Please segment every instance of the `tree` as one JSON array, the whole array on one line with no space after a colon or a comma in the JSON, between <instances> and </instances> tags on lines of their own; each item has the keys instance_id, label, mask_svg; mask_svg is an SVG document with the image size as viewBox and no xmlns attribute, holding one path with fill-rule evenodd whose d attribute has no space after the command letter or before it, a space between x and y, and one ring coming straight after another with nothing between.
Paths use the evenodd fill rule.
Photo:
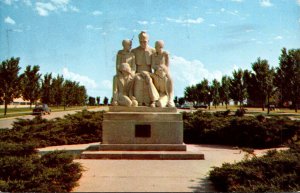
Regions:
<instances>
[{"instance_id":1,"label":"tree","mask_svg":"<svg viewBox=\"0 0 300 193\"><path fill-rule=\"evenodd\" d=\"M283 47L281 55L279 58L279 66L276 70L276 74L274 82L278 89L280 94L280 102L281 106L284 102L288 101L292 101L296 113L298 109L299 100L300 96L300 49L292 49L288 51L284 48Z\"/></svg>"},{"instance_id":2,"label":"tree","mask_svg":"<svg viewBox=\"0 0 300 193\"><path fill-rule=\"evenodd\" d=\"M175 105L179 104L178 103L178 98L179 97L175 96L173 102L174 100Z\"/></svg>"},{"instance_id":3,"label":"tree","mask_svg":"<svg viewBox=\"0 0 300 193\"><path fill-rule=\"evenodd\" d=\"M203 103L208 105L208 106L210 110L210 104L212 101L212 97L211 86L210 88L209 83L207 79L203 79L200 83L201 87L200 96L201 102L203 99Z\"/></svg>"},{"instance_id":4,"label":"tree","mask_svg":"<svg viewBox=\"0 0 300 193\"><path fill-rule=\"evenodd\" d=\"M225 75L225 76L222 77L220 91L220 99L222 103L225 103L226 107L227 110L228 106L230 98L230 81L231 81L230 77L229 77Z\"/></svg>"},{"instance_id":5,"label":"tree","mask_svg":"<svg viewBox=\"0 0 300 193\"><path fill-rule=\"evenodd\" d=\"M255 93L260 99L260 103L263 111L264 111L265 105L268 96L268 101L269 101L273 86L273 74L270 68L267 60L262 60L259 58L258 57L257 61L252 64L252 68L254 72L254 77L253 75L256 85L256 93Z\"/></svg>"},{"instance_id":6,"label":"tree","mask_svg":"<svg viewBox=\"0 0 300 193\"><path fill-rule=\"evenodd\" d=\"M6 115L7 111L7 105L13 101L13 99L19 97L21 92L21 88L20 84L21 78L18 74L20 69L19 64L19 58L13 58L13 56L10 60L6 60L1 62L0 69L0 93L2 93L2 99L4 102L4 115Z\"/></svg>"},{"instance_id":7,"label":"tree","mask_svg":"<svg viewBox=\"0 0 300 193\"><path fill-rule=\"evenodd\" d=\"M234 101L237 105L238 101L240 103L240 107L241 109L244 100L246 99L247 95L246 85L244 83L244 77L243 75L244 73L242 69L238 69L237 72L235 69L233 72L233 77L231 80L230 85L231 83L230 92L230 96Z\"/></svg>"},{"instance_id":8,"label":"tree","mask_svg":"<svg viewBox=\"0 0 300 193\"><path fill-rule=\"evenodd\" d=\"M92 97L90 96L88 100L89 100L89 104L90 106L94 106L96 101L95 98L96 97Z\"/></svg>"},{"instance_id":9,"label":"tree","mask_svg":"<svg viewBox=\"0 0 300 193\"><path fill-rule=\"evenodd\" d=\"M100 96L96 97L97 105L100 105L100 97L98 97Z\"/></svg>"},{"instance_id":10,"label":"tree","mask_svg":"<svg viewBox=\"0 0 300 193\"><path fill-rule=\"evenodd\" d=\"M30 102L30 108L31 108L33 103L34 103L39 99L40 93L40 79L41 75L39 72L40 68L38 65L34 65L31 69L31 67L29 64L26 68L25 72L21 75L22 85L22 96L24 100L29 100Z\"/></svg>"},{"instance_id":11,"label":"tree","mask_svg":"<svg viewBox=\"0 0 300 193\"><path fill-rule=\"evenodd\" d=\"M45 74L43 80L42 79L41 94L41 99L42 103L48 104L51 105L49 104L53 104L55 103L53 93L54 95L52 85L52 76L51 72L50 74L46 73L48 74Z\"/></svg>"},{"instance_id":12,"label":"tree","mask_svg":"<svg viewBox=\"0 0 300 193\"><path fill-rule=\"evenodd\" d=\"M180 106L184 104L185 102L185 98L184 97L180 97L178 100L178 103Z\"/></svg>"},{"instance_id":13,"label":"tree","mask_svg":"<svg viewBox=\"0 0 300 193\"><path fill-rule=\"evenodd\" d=\"M219 81L215 79L212 81L211 90L211 95L213 104L215 107L216 109L217 105L219 105L220 101L220 87L221 87L219 82L217 82Z\"/></svg>"},{"instance_id":14,"label":"tree","mask_svg":"<svg viewBox=\"0 0 300 193\"><path fill-rule=\"evenodd\" d=\"M104 97L103 103L104 105L108 105L108 103L109 99L106 97Z\"/></svg>"},{"instance_id":15,"label":"tree","mask_svg":"<svg viewBox=\"0 0 300 193\"><path fill-rule=\"evenodd\" d=\"M64 79L62 75L57 75L57 77L53 78L51 86L52 89L51 89L53 93L54 104L57 106L62 104L63 100L63 89Z\"/></svg>"},{"instance_id":16,"label":"tree","mask_svg":"<svg viewBox=\"0 0 300 193\"><path fill-rule=\"evenodd\" d=\"M184 97L186 101L194 103L196 100L197 102L196 91L196 87L194 85L186 87L184 93Z\"/></svg>"}]
</instances>

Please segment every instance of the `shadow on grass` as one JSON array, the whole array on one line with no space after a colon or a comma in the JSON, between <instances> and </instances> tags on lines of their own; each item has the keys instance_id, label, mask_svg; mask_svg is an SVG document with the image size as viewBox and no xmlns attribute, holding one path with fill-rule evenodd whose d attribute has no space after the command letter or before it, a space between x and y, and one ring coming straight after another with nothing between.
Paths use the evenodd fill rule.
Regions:
<instances>
[{"instance_id":1,"label":"shadow on grass","mask_svg":"<svg viewBox=\"0 0 300 193\"><path fill-rule=\"evenodd\" d=\"M197 180L197 184L196 186L192 186L188 188L192 190L192 192L215 192L217 191L210 180L209 181L208 177L205 178L198 178Z\"/></svg>"}]
</instances>

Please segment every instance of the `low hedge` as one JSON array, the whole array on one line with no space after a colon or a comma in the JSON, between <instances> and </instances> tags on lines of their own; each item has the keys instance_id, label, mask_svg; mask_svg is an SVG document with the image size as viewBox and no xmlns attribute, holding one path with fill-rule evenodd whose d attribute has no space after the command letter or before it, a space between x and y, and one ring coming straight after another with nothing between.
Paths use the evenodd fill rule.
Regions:
<instances>
[{"instance_id":1,"label":"low hedge","mask_svg":"<svg viewBox=\"0 0 300 193\"><path fill-rule=\"evenodd\" d=\"M21 119L14 123L12 130L0 130L0 141L14 143L27 143L34 144L35 147L41 147L58 145L77 144L89 143L93 142L97 142L101 141L102 127L103 112L95 112L83 111L72 115L68 115L63 118L59 118L51 120L42 119L42 118L38 116L32 120L28 119Z\"/></svg>"},{"instance_id":2,"label":"low hedge","mask_svg":"<svg viewBox=\"0 0 300 193\"><path fill-rule=\"evenodd\" d=\"M194 113L183 113L184 127L184 139L185 143L189 143L198 144L202 143L230 145L254 148L264 148L275 147L283 144L292 143L295 141L299 141L300 131L300 122L294 121L284 118L272 117L274 118L263 119L260 117L247 117L229 116L228 113L206 113L201 111L197 111Z\"/></svg>"},{"instance_id":3,"label":"low hedge","mask_svg":"<svg viewBox=\"0 0 300 193\"><path fill-rule=\"evenodd\" d=\"M33 145L0 142L0 149L1 154L0 161L0 191L5 192L70 192L76 185L81 176L82 168L79 163L74 163L72 155L62 151L57 151L40 156L36 152Z\"/></svg>"},{"instance_id":4,"label":"low hedge","mask_svg":"<svg viewBox=\"0 0 300 193\"><path fill-rule=\"evenodd\" d=\"M234 164L230 164L226 163L221 166L223 167L215 167L211 172L210 170L209 178L218 191L227 192L296 192L300 190L300 146L293 146L290 150L278 152L276 151L270 151L264 156L259 158L255 157L250 160L245 160L241 162Z\"/></svg>"}]
</instances>

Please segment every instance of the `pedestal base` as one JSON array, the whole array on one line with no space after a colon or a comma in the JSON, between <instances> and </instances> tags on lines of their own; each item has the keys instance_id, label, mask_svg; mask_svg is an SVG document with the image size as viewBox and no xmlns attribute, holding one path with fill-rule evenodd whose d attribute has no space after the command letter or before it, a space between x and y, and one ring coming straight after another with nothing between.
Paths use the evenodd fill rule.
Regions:
<instances>
[{"instance_id":1,"label":"pedestal base","mask_svg":"<svg viewBox=\"0 0 300 193\"><path fill-rule=\"evenodd\" d=\"M162 108L140 107L117 107L110 107L109 112L104 114L102 131L102 142L97 151L85 151L81 154L81 158L86 159L171 159L175 160L186 159L204 159L204 154L189 152L186 151L186 146L183 142L183 126L182 115L176 112L177 108Z\"/></svg>"}]
</instances>

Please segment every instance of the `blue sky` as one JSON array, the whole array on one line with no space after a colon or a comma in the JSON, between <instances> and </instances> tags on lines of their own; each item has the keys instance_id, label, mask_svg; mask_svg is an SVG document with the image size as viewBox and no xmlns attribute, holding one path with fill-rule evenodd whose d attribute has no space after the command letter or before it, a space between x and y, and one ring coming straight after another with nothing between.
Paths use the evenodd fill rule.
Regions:
<instances>
[{"instance_id":1,"label":"blue sky","mask_svg":"<svg viewBox=\"0 0 300 193\"><path fill-rule=\"evenodd\" d=\"M133 39L133 48L138 46L138 35L141 30L146 30L150 36L150 44L153 48L155 40L164 40L166 50L170 53L171 61L170 66L175 85L175 95L183 96L184 88L189 85L199 83L204 77L210 80L214 78L221 79L222 75L231 75L234 68L251 69L251 63L255 62L258 57L268 60L271 66L278 66L278 58L283 47L290 49L295 48L300 48L300 0L34 0L0 0L0 60L2 61L12 56L21 58L20 63L23 71L27 65L40 65L42 74L49 72L56 74L63 74L65 78L77 81L86 86L89 95L102 97L106 96L111 97L112 90L112 78L115 73L115 60L117 51L122 49L121 43L123 39Z\"/></svg>"}]
</instances>

